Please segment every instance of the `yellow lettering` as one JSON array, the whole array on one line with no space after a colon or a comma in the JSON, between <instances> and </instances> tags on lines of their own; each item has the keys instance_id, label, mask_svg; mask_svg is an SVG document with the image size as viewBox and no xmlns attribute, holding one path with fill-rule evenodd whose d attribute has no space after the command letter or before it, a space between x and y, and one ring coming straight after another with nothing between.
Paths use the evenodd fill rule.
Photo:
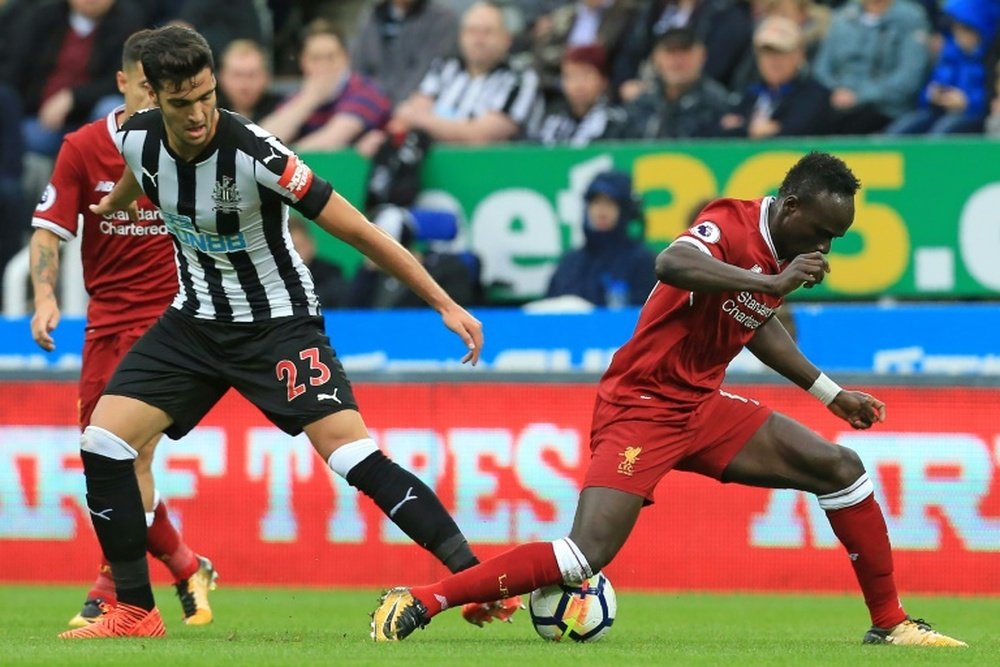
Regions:
<instances>
[{"instance_id":1,"label":"yellow lettering","mask_svg":"<svg viewBox=\"0 0 1000 667\"><path fill-rule=\"evenodd\" d=\"M637 158L633 164L633 177L635 191L643 193L647 203L644 207L647 226L647 241L670 241L690 226L690 219L696 206L718 194L718 186L714 174L702 161L684 154L671 153L648 155ZM658 205L650 202L650 193L664 193L669 196L668 204Z\"/></svg>"},{"instance_id":2,"label":"yellow lettering","mask_svg":"<svg viewBox=\"0 0 1000 667\"><path fill-rule=\"evenodd\" d=\"M830 256L831 272L824 282L830 289L845 294L874 294L890 288L900 280L908 265L910 254L910 238L904 219L890 205L868 201L868 195L877 190L900 190L904 184L904 166L902 152L887 152L850 154L842 156L863 184L857 196L855 221L847 235L858 234L863 244L859 252L848 255L836 253L836 240Z\"/></svg>"}]
</instances>

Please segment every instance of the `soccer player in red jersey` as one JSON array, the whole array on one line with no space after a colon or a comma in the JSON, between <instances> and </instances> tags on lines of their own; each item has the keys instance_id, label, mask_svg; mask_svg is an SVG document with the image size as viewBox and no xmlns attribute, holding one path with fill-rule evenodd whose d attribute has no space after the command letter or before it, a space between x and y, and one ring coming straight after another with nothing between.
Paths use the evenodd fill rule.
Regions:
<instances>
[{"instance_id":1,"label":"soccer player in red jersey","mask_svg":"<svg viewBox=\"0 0 1000 667\"><path fill-rule=\"evenodd\" d=\"M138 201L138 221L132 222L124 211L112 216L97 216L88 209L110 191L124 169L124 161L111 136L134 113L153 104L138 56L147 31L138 31L124 45L122 70L117 73L118 86L126 105L66 136L56 161L52 179L34 213L31 246L31 274L34 290L35 312L31 322L32 335L39 346L48 351L56 349L52 333L59 323L60 311L54 292L59 270L59 244L83 232L82 257L85 285L90 296L79 390L79 423L85 429L100 395L125 352L162 313L178 290L172 243L156 207L145 197ZM169 567L184 611L185 624L204 625L213 619L206 592L215 586L216 573L211 562L189 549L171 522L165 504L156 492L150 467L158 435L134 462L146 513L149 552ZM116 603L116 588L105 560L80 612L70 620L70 627L81 627L93 622ZM77 218L82 214L82 230Z\"/></svg>"},{"instance_id":2,"label":"soccer player in red jersey","mask_svg":"<svg viewBox=\"0 0 1000 667\"><path fill-rule=\"evenodd\" d=\"M867 393L842 389L804 357L773 313L790 291L819 284L830 269L825 257L834 239L844 236L854 221L854 196L860 184L840 158L814 151L798 161L786 175L776 196L753 200L720 199L706 206L693 226L658 256L656 267L658 282L644 306L632 337L618 350L599 384L591 434L592 457L569 536L555 541L524 544L470 569L430 585L388 590L373 615L372 635L375 640L401 640L448 607L525 593L546 585L581 582L609 564L625 542L644 505L652 502L655 485L672 469L695 472L725 482L772 488L791 488L814 493L849 556L873 622L863 641L870 644L965 646L963 642L941 634L904 612L894 582L891 549L884 518L861 460L854 451L824 440L817 433L753 400L720 389L727 366L745 345L764 363L821 400L829 410L858 430L885 420L885 404Z\"/></svg>"}]
</instances>

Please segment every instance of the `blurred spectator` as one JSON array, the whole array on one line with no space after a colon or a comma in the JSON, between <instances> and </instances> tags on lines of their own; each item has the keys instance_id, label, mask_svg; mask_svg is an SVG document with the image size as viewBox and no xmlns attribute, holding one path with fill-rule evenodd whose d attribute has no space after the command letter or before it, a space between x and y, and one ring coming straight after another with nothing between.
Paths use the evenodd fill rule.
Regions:
<instances>
[{"instance_id":1,"label":"blurred spectator","mask_svg":"<svg viewBox=\"0 0 1000 667\"><path fill-rule=\"evenodd\" d=\"M865 134L883 130L889 122L915 107L917 96L925 79L928 64L927 33L928 28L923 10L907 0L860 0L846 5L835 13L827 37L821 46L814 65L814 74L819 82L832 91L830 101L834 110L833 131L844 134Z\"/></svg>"},{"instance_id":2,"label":"blurred spectator","mask_svg":"<svg viewBox=\"0 0 1000 667\"><path fill-rule=\"evenodd\" d=\"M755 31L754 42L760 81L749 88L733 111L722 117L720 124L725 135L744 136L757 139L776 136L820 135L828 130L830 110L829 103L829 91L816 81L804 70L805 52L802 32L797 23L785 17L773 16L764 19Z\"/></svg>"},{"instance_id":3,"label":"blurred spectator","mask_svg":"<svg viewBox=\"0 0 1000 667\"><path fill-rule=\"evenodd\" d=\"M303 33L316 19L323 19L338 27L342 34L346 36L357 35L359 22L366 13L365 9L371 0L295 0L291 3L286 0L268 0L274 31L275 74L279 77L299 75L298 62Z\"/></svg>"},{"instance_id":4,"label":"blurred spectator","mask_svg":"<svg viewBox=\"0 0 1000 667\"><path fill-rule=\"evenodd\" d=\"M495 143L513 139L525 133L530 122L539 118L538 77L533 71L513 68L507 60L511 41L502 13L494 4L478 1L462 17L460 32L460 58L447 59L436 64L421 82L420 89L397 108L388 128L390 132L401 133L411 129L424 130L436 141L476 145Z\"/></svg>"},{"instance_id":5,"label":"blurred spectator","mask_svg":"<svg viewBox=\"0 0 1000 667\"><path fill-rule=\"evenodd\" d=\"M21 185L23 148L21 125L20 101L17 93L4 84L0 84L0 210L4 214L0 225L0 278L8 261L23 247L29 222L22 195Z\"/></svg>"},{"instance_id":6,"label":"blurred spectator","mask_svg":"<svg viewBox=\"0 0 1000 667\"><path fill-rule=\"evenodd\" d=\"M234 111L256 123L273 111L281 100L280 96L270 91L271 78L266 55L259 44L251 40L238 39L231 42L223 52L218 72L218 106Z\"/></svg>"},{"instance_id":7,"label":"blurred spectator","mask_svg":"<svg viewBox=\"0 0 1000 667\"><path fill-rule=\"evenodd\" d=\"M985 122L985 132L987 136L994 138L1000 138L1000 95L993 96L990 109L990 113ZM994 72L994 89L1000 89L1000 65L996 65Z\"/></svg>"},{"instance_id":8,"label":"blurred spectator","mask_svg":"<svg viewBox=\"0 0 1000 667\"><path fill-rule=\"evenodd\" d=\"M121 102L115 82L122 47L126 38L141 26L141 17L129 2L112 0L61 0L57 2L29 4L18 19L17 29L6 49L7 61L0 63L0 79L21 94L25 119L22 125L26 151L52 156L58 152L63 134L89 120L103 115Z\"/></svg>"},{"instance_id":9,"label":"blurred spectator","mask_svg":"<svg viewBox=\"0 0 1000 667\"><path fill-rule=\"evenodd\" d=\"M146 27L154 27L164 25L178 18L187 0L129 0L141 13L142 25Z\"/></svg>"},{"instance_id":10,"label":"blurred spectator","mask_svg":"<svg viewBox=\"0 0 1000 667\"><path fill-rule=\"evenodd\" d=\"M720 119L729 107L727 91L718 83L702 75L706 57L705 46L690 28L672 28L661 36L652 54L652 60L659 77L653 89L643 94L626 108L626 118L622 134L623 138L650 139L703 137L716 134Z\"/></svg>"},{"instance_id":11,"label":"blurred spectator","mask_svg":"<svg viewBox=\"0 0 1000 667\"><path fill-rule=\"evenodd\" d=\"M177 20L190 25L203 35L210 46L217 62L221 59L221 55L230 42L237 39L249 39L270 49L273 41L272 28L265 4L255 0L186 0L177 15Z\"/></svg>"},{"instance_id":12,"label":"blurred spectator","mask_svg":"<svg viewBox=\"0 0 1000 667\"><path fill-rule=\"evenodd\" d=\"M340 267L317 256L315 240L311 232L309 223L297 215L293 214L289 216L289 230L294 248L308 268L313 280L316 294L323 309L332 309L342 307L347 302L348 284L344 277Z\"/></svg>"},{"instance_id":13,"label":"blurred spectator","mask_svg":"<svg viewBox=\"0 0 1000 667\"><path fill-rule=\"evenodd\" d=\"M536 28L532 43L532 53L533 67L540 77L542 87L548 100L558 93L563 56L568 48L596 44L602 46L610 61L616 56L639 11L637 0L577 0L552 11L544 25L546 29Z\"/></svg>"},{"instance_id":14,"label":"blurred spectator","mask_svg":"<svg viewBox=\"0 0 1000 667\"><path fill-rule=\"evenodd\" d=\"M391 108L389 99L373 81L351 70L351 65L342 35L331 23L323 19L316 19L307 30L300 58L300 64L304 75L301 89L289 96L272 114L261 120L260 125L286 143L294 143L299 150L323 150L343 148L350 145L366 131L383 127L388 119Z\"/></svg>"},{"instance_id":15,"label":"blurred spectator","mask_svg":"<svg viewBox=\"0 0 1000 667\"><path fill-rule=\"evenodd\" d=\"M618 307L643 304L656 281L654 269L655 255L646 247L642 238L634 238L630 235L629 223L642 218L641 205L632 190L632 181L628 174L618 171L608 171L597 175L585 191L584 247L567 252L561 259L550 281L546 297L556 297L570 295L578 296L597 306Z\"/></svg>"},{"instance_id":16,"label":"blurred spectator","mask_svg":"<svg viewBox=\"0 0 1000 667\"><path fill-rule=\"evenodd\" d=\"M14 36L19 33L19 20L27 14L28 0L0 0L0 70L9 57L10 49L15 40Z\"/></svg>"},{"instance_id":17,"label":"blurred spectator","mask_svg":"<svg viewBox=\"0 0 1000 667\"><path fill-rule=\"evenodd\" d=\"M456 15L433 0L380 0L361 29L352 51L352 61L356 71L377 81L387 93L394 105L413 93L435 59L453 57L457 53L458 21Z\"/></svg>"},{"instance_id":18,"label":"blurred spectator","mask_svg":"<svg viewBox=\"0 0 1000 667\"><path fill-rule=\"evenodd\" d=\"M829 28L831 17L830 7L818 3L813 0L762 0L763 16L779 16L791 19L798 24L803 33L806 61L812 62Z\"/></svg>"},{"instance_id":19,"label":"blurred spectator","mask_svg":"<svg viewBox=\"0 0 1000 667\"><path fill-rule=\"evenodd\" d=\"M473 302L476 292L475 279L468 265L454 254L419 250L419 225L405 208L386 206L374 216L372 222L394 238L417 258L428 272L460 306L468 306ZM397 308L426 308L426 303L396 278L384 272L366 257L351 282L348 308L390 309Z\"/></svg>"},{"instance_id":20,"label":"blurred spectator","mask_svg":"<svg viewBox=\"0 0 1000 667\"><path fill-rule=\"evenodd\" d=\"M892 123L886 130L889 135L924 134L938 135L981 132L987 112L988 81L985 62L986 53L996 34L1000 15L1000 5L994 0L949 0L942 10L951 27L945 34L943 44L930 79L921 96L919 109L905 114Z\"/></svg>"},{"instance_id":21,"label":"blurred spectator","mask_svg":"<svg viewBox=\"0 0 1000 667\"><path fill-rule=\"evenodd\" d=\"M610 105L607 96L608 87L607 64L603 48L597 44L570 48L563 56L561 80L562 98L549 106L537 130L532 132L531 138L548 146L563 144L574 146L584 146L595 140L615 136L619 132L624 121L624 112L621 108Z\"/></svg>"},{"instance_id":22,"label":"blurred spectator","mask_svg":"<svg viewBox=\"0 0 1000 667\"><path fill-rule=\"evenodd\" d=\"M753 28L753 22L749 4L741 0L653 0L635 20L619 55L612 64L611 80L623 101L631 101L647 89L649 83L641 81L640 66L650 55L659 38L669 30L682 27L691 29L706 47L705 74L728 88L750 48Z\"/></svg>"}]
</instances>

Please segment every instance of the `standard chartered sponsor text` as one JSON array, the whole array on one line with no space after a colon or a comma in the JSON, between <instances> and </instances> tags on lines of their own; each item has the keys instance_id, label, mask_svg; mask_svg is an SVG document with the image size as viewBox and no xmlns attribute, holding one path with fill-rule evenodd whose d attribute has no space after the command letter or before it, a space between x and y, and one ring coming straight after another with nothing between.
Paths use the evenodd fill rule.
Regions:
<instances>
[{"instance_id":1,"label":"standard chartered sponsor text","mask_svg":"<svg viewBox=\"0 0 1000 667\"><path fill-rule=\"evenodd\" d=\"M100 231L104 234L122 236L141 236L164 235L169 233L166 224L142 224L131 222L126 211L117 211L113 214L104 216L99 225ZM161 221L158 210L139 209L138 216L140 222ZM117 221L127 222L127 224L117 224Z\"/></svg>"},{"instance_id":2,"label":"standard chartered sponsor text","mask_svg":"<svg viewBox=\"0 0 1000 667\"><path fill-rule=\"evenodd\" d=\"M756 329L773 313L774 309L755 299L750 292L740 291L735 299L728 299L722 303L722 311L749 329ZM753 315L760 315L762 319L759 319Z\"/></svg>"}]
</instances>

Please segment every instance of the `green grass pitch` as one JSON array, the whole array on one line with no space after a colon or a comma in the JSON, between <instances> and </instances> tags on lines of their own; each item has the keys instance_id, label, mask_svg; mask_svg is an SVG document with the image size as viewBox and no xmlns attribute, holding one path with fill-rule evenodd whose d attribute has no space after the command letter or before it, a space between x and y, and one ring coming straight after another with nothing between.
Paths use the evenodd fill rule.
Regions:
<instances>
[{"instance_id":1,"label":"green grass pitch","mask_svg":"<svg viewBox=\"0 0 1000 667\"><path fill-rule=\"evenodd\" d=\"M616 623L606 640L592 644L549 644L536 637L526 612L519 612L511 625L493 624L482 629L465 624L454 609L440 616L426 629L397 644L375 644L369 639L368 616L378 594L374 591L221 588L211 597L217 620L209 627L189 628L180 623L180 606L168 588L156 590L168 630L165 640L62 641L55 638L81 601L83 587L0 586L0 663L4 665L73 665L106 667L148 665L167 667L282 665L378 665L495 667L504 665L558 667L656 665L793 665L797 666L1000 665L1000 644L996 619L1000 618L1000 598L907 597L907 609L936 623L941 630L970 642L970 649L932 649L861 646L860 641L867 626L867 614L858 596L812 596L661 594L620 593Z\"/></svg>"}]
</instances>

